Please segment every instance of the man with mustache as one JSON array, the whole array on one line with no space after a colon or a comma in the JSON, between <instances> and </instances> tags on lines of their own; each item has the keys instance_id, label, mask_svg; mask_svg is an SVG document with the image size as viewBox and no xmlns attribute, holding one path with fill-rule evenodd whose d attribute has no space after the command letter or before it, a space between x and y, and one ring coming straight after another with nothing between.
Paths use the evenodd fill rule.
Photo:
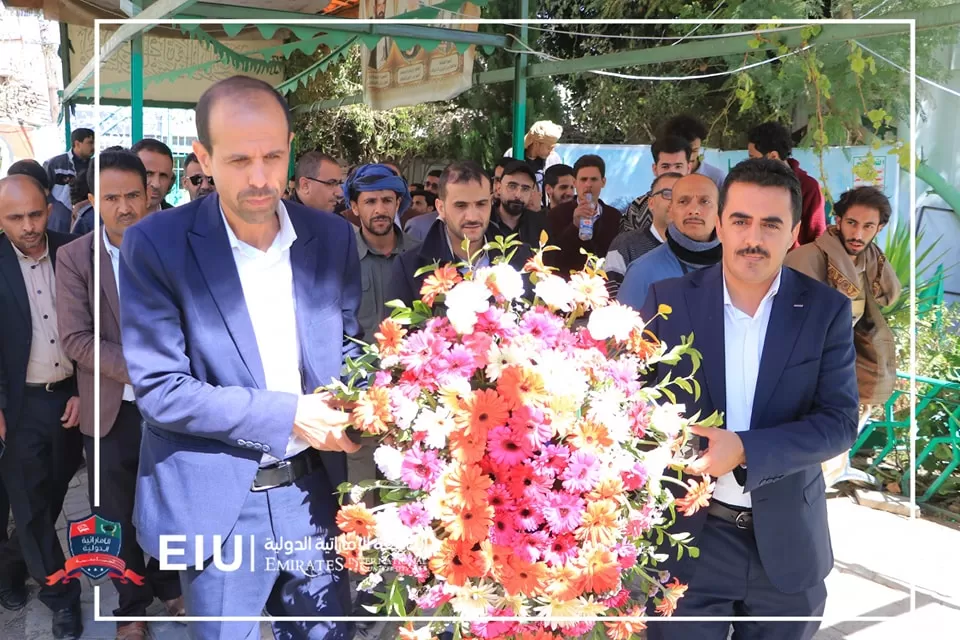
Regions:
<instances>
[{"instance_id":1,"label":"man with mustache","mask_svg":"<svg viewBox=\"0 0 960 640\"><path fill-rule=\"evenodd\" d=\"M682 277L654 283L640 312L652 333L670 347L691 335L703 358L694 372L689 361L675 365L657 364L650 373L651 382L691 375L696 383L677 390L676 402L686 407L687 416L721 414L724 424L718 428L691 427L698 455L684 467L690 481L712 496L708 505L680 518L669 533L691 535L700 555L676 561L675 549L666 550L669 559L657 567L687 586L670 623L649 622L648 640L727 640L732 623L709 618L734 618L732 637L766 640L810 640L817 632L819 621L740 621L740 617L771 618L815 618L823 615L826 597L824 579L834 567L821 463L849 448L856 434L857 390L850 299L837 291L782 265L800 230L802 205L801 184L786 163L754 158L734 166L723 184L717 233L723 248L722 263ZM663 308L673 308L666 319L660 315ZM701 621L684 621L684 617L708 618Z\"/></svg>"},{"instance_id":2,"label":"man with mustache","mask_svg":"<svg viewBox=\"0 0 960 640\"><path fill-rule=\"evenodd\" d=\"M204 174L195 153L191 152L185 159L183 167L183 187L188 193L190 197L190 201L196 200L216 191L213 177Z\"/></svg>"},{"instance_id":3,"label":"man with mustache","mask_svg":"<svg viewBox=\"0 0 960 640\"><path fill-rule=\"evenodd\" d=\"M528 209L531 197L536 191L536 174L531 166L523 161L513 160L504 167L501 179L500 198L494 200L490 221L491 229L495 235L507 236L516 234L521 241L533 247L540 245L540 234L546 230L546 214Z\"/></svg>"},{"instance_id":4,"label":"man with mustache","mask_svg":"<svg viewBox=\"0 0 960 640\"><path fill-rule=\"evenodd\" d=\"M173 207L164 200L173 185L174 177L174 161L172 152L168 146L159 140L148 138L144 138L133 145L130 150L138 156L146 168L147 174L148 189L147 193L148 199L147 214Z\"/></svg>"},{"instance_id":5,"label":"man with mustache","mask_svg":"<svg viewBox=\"0 0 960 640\"><path fill-rule=\"evenodd\" d=\"M14 561L0 572L0 605L15 610L26 605L28 592L24 583L27 572L41 586L37 598L53 612L52 638L78 638L82 633L79 581L47 583L47 577L64 568L65 556L54 526L61 512L68 485L82 458L82 441L77 427L80 409L73 363L64 351L57 325L55 272L57 250L74 237L46 230L50 207L42 185L28 175L15 175L0 179L0 329L0 438L7 443L0 461L0 475L8 492L17 532L6 543L2 555Z\"/></svg>"},{"instance_id":6,"label":"man with mustache","mask_svg":"<svg viewBox=\"0 0 960 640\"><path fill-rule=\"evenodd\" d=\"M272 624L276 636L336 640L351 638L352 624L329 619L350 614L349 578L331 548L337 530L334 488L346 480L346 455L359 449L345 432L352 418L330 394L313 391L340 377L346 358L361 355L353 339L360 336L361 273L354 230L345 219L280 199L287 183L292 134L290 108L279 93L262 80L238 75L217 82L205 91L196 105L197 141L192 145L204 173L214 177L218 192L180 207L177 215L149 216L125 231L120 255L119 280L123 348L138 407L144 419L133 522L143 551L164 561L162 536L186 536L173 546L169 568L178 568L188 615L202 617L246 616L264 611L279 618ZM209 620L189 624L192 639L257 637L258 623ZM277 540L310 540L311 544L278 549ZM215 535L223 538L221 562L213 562Z\"/></svg>"},{"instance_id":7,"label":"man with mustache","mask_svg":"<svg viewBox=\"0 0 960 640\"><path fill-rule=\"evenodd\" d=\"M76 362L80 402L80 429L86 454L91 508L96 515L120 525L121 541L119 556L129 570L146 579L141 586L127 579L113 579L119 598L114 616L144 616L155 597L164 602L167 615L183 615L184 608L178 574L173 571L161 571L157 559L144 560L144 552L138 544L132 520L141 438L141 418L124 360L120 332L117 274L122 239L127 229L147 215L147 187L146 168L135 154L125 151L105 151L99 156L100 176L98 198L102 227L100 233L92 232L62 247L58 252L57 289L58 324L65 352ZM148 637L147 624L142 621L118 623L116 640L144 640ZM100 342L100 433L95 432L94 381L94 343ZM98 434L100 447L100 505L94 506L94 447ZM95 242L99 242L100 288L96 290L93 265ZM94 330L94 299L100 297L101 324L99 337Z\"/></svg>"},{"instance_id":8,"label":"man with mustache","mask_svg":"<svg viewBox=\"0 0 960 640\"><path fill-rule=\"evenodd\" d=\"M483 248L494 239L495 234L488 228L490 224L492 192L491 181L481 167L472 161L459 161L450 164L442 172L439 179L437 206L438 218L430 228L420 247L404 252L394 264L388 300L399 299L409 306L419 298L423 282L432 271L417 274L422 268L432 264L445 264L470 262L470 266L459 266L462 272L491 264L496 254ZM517 247L510 264L519 271L532 254L527 244Z\"/></svg>"},{"instance_id":9,"label":"man with mustache","mask_svg":"<svg viewBox=\"0 0 960 640\"><path fill-rule=\"evenodd\" d=\"M858 428L862 429L870 415L873 405L885 403L893 391L896 379L896 347L894 337L880 309L897 302L902 284L874 239L890 220L891 206L886 196L875 187L865 186L844 192L833 208L838 222L812 243L801 246L788 254L785 264L843 293L852 301L854 339L857 355L857 379L861 408ZM823 464L827 487L841 481L852 480L872 482L873 478L849 466L849 456L845 453Z\"/></svg>"},{"instance_id":10,"label":"man with mustache","mask_svg":"<svg viewBox=\"0 0 960 640\"><path fill-rule=\"evenodd\" d=\"M671 222L666 231L666 242L635 260L628 265L618 293L618 301L637 309L641 308L651 285L662 280L678 277L716 264L721 260L722 250L716 232L719 198L717 187L709 177L699 174L690 174L679 179L674 183L669 208Z\"/></svg>"}]
</instances>

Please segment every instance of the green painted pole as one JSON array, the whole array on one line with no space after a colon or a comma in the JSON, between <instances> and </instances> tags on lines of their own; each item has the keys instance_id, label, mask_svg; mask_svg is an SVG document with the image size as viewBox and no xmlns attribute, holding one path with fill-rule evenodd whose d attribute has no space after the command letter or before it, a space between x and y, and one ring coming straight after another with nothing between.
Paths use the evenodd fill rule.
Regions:
<instances>
[{"instance_id":1,"label":"green painted pole","mask_svg":"<svg viewBox=\"0 0 960 640\"><path fill-rule=\"evenodd\" d=\"M60 55L62 66L62 79L64 86L68 84L70 80L70 48L69 35L67 23L62 22L59 24L60 38ZM64 101L61 106L65 131L65 138L66 148L68 151L72 149L71 134L72 134L70 108L72 104L68 101Z\"/></svg>"},{"instance_id":2,"label":"green painted pole","mask_svg":"<svg viewBox=\"0 0 960 640\"><path fill-rule=\"evenodd\" d=\"M951 207L956 215L960 216L960 191L954 185L949 182L937 171L924 162L918 162L916 168L916 177L924 182Z\"/></svg>"},{"instance_id":3,"label":"green painted pole","mask_svg":"<svg viewBox=\"0 0 960 640\"><path fill-rule=\"evenodd\" d=\"M131 143L134 144L143 138L143 111L144 107L143 64L142 36L138 35L131 40L131 82L130 86L131 106Z\"/></svg>"},{"instance_id":4,"label":"green painted pole","mask_svg":"<svg viewBox=\"0 0 960 640\"><path fill-rule=\"evenodd\" d=\"M527 53L517 53L515 58L514 75L513 121L513 156L517 159L524 159L524 140L526 125L527 77ZM518 0L519 13L518 18L527 18L529 14L529 7L528 0ZM526 45L528 37L528 28L525 22L519 26L519 41Z\"/></svg>"}]
</instances>

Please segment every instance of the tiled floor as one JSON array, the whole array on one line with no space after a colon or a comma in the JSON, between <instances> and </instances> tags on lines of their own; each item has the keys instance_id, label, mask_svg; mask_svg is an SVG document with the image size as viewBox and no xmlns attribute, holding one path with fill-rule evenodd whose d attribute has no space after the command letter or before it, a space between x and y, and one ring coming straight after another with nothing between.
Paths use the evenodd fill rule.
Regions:
<instances>
[{"instance_id":1,"label":"tiled floor","mask_svg":"<svg viewBox=\"0 0 960 640\"><path fill-rule=\"evenodd\" d=\"M960 627L960 583L955 579L960 573L960 531L937 521L921 519L914 520L860 506L845 498L835 498L828 502L836 565L826 582L829 593L824 623L815 640L884 640L898 638L943 636L946 629ZM14 613L0 610L0 637L4 640L47 640L50 636L51 613L33 597L37 588L32 582L31 600L24 610ZM66 522L89 515L85 471L74 480L58 525L62 538L66 538ZM93 583L83 577L84 639L110 640L114 638L115 624L94 620ZM150 623L151 636L157 640L187 640L187 626L170 621ZM101 615L109 615L116 605L116 592L110 581L101 581ZM839 621L862 616L889 617L881 622ZM917 584L916 609L911 611L910 582ZM271 637L268 624L263 624L260 631L263 638ZM162 606L158 601L149 613L161 614Z\"/></svg>"}]
</instances>

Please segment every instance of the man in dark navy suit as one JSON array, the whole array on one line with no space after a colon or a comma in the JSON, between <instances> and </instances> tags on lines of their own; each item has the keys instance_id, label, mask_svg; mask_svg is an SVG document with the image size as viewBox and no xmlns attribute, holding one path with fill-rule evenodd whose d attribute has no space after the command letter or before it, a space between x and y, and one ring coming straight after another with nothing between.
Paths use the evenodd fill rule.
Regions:
<instances>
[{"instance_id":1,"label":"man in dark navy suit","mask_svg":"<svg viewBox=\"0 0 960 640\"><path fill-rule=\"evenodd\" d=\"M124 232L119 281L123 352L144 424L134 519L140 545L151 556L179 565L188 616L257 616L264 608L270 616L348 616L350 599L347 576L332 547L337 506L333 490L346 479L346 453L358 450L344 431L350 418L329 395L311 392L339 377L345 357L360 353L350 338L359 336L360 269L354 231L343 218L279 199L286 184L291 131L289 110L283 98L267 84L241 75L217 83L204 93L196 107L198 138L193 147L204 174L214 177L218 192L175 209L154 214ZM342 622L286 621L273 623L277 637L346 640L352 633L351 625ZM192 638L259 638L257 622L193 622ZM222 537L222 554L214 545Z\"/></svg>"},{"instance_id":2,"label":"man in dark navy suit","mask_svg":"<svg viewBox=\"0 0 960 640\"><path fill-rule=\"evenodd\" d=\"M694 346L703 353L702 368L695 374L703 389L700 398L678 395L678 401L706 416L717 410L724 415L725 429L693 427L701 442L700 457L687 467L687 473L714 478L716 485L710 507L680 521L678 528L693 533L700 558L666 565L667 570L689 586L676 611L677 616L742 617L822 617L826 596L824 579L833 566L821 463L849 448L856 435L858 403L850 301L836 291L781 265L798 234L802 201L799 181L785 164L763 159L742 162L729 173L720 196L721 212L717 230L723 245L722 264L683 277L653 284L641 314L650 319L664 303L674 310L667 319L657 318L649 327L666 344L679 344L681 336L694 334ZM733 639L809 640L820 626L813 622L733 622ZM727 640L730 622L677 622L649 624L648 639ZM660 379L668 372L662 365L654 374Z\"/></svg>"}]
</instances>

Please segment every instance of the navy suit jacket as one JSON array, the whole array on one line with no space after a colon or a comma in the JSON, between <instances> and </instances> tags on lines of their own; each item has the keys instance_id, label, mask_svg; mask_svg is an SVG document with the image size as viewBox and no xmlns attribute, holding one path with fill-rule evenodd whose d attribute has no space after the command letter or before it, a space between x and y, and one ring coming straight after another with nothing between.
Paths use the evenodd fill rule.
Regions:
<instances>
[{"instance_id":1,"label":"navy suit jacket","mask_svg":"<svg viewBox=\"0 0 960 640\"><path fill-rule=\"evenodd\" d=\"M153 557L159 557L159 534L187 534L186 558L193 558L195 534L227 536L234 527L264 452L283 458L292 429L299 396L267 390L257 343L216 194L176 208L154 213L125 232L119 269L121 320L124 353L144 423L134 518L141 546ZM340 377L344 358L361 352L347 337L361 333L357 317L361 296L360 267L353 228L341 217L284 202L297 237L290 249L304 393ZM346 459L343 453L322 453L332 488L346 480Z\"/></svg>"},{"instance_id":2,"label":"navy suit jacket","mask_svg":"<svg viewBox=\"0 0 960 640\"><path fill-rule=\"evenodd\" d=\"M858 400L850 300L837 291L784 266L779 293L775 295L760 364L750 429L739 433L746 454L746 490L751 493L756 541L763 566L775 587L785 593L795 593L812 587L824 579L833 566L821 463L849 449L857 437ZM669 346L680 344L680 337L694 333L694 347L703 354L702 366L695 375L703 390L699 399L679 391L676 402L686 404L690 416L698 409L704 417L726 408L726 385L722 264L681 277L653 283L641 313L642 318L652 318L662 303L674 309L667 319L658 318L647 327ZM690 518L681 516L674 529L698 535L708 514L703 509ZM697 561L688 558L667 568L684 582L689 581ZM675 369L674 376L690 374L690 361L685 359ZM661 380L671 368L662 364L652 373Z\"/></svg>"},{"instance_id":3,"label":"navy suit jacket","mask_svg":"<svg viewBox=\"0 0 960 640\"><path fill-rule=\"evenodd\" d=\"M8 431L16 426L20 417L27 370L32 343L32 321L27 291L17 255L8 237L0 233L0 328L0 405L0 411L3 411ZM59 248L76 238L72 235L48 231L47 238L51 266L56 270L56 255Z\"/></svg>"}]
</instances>

